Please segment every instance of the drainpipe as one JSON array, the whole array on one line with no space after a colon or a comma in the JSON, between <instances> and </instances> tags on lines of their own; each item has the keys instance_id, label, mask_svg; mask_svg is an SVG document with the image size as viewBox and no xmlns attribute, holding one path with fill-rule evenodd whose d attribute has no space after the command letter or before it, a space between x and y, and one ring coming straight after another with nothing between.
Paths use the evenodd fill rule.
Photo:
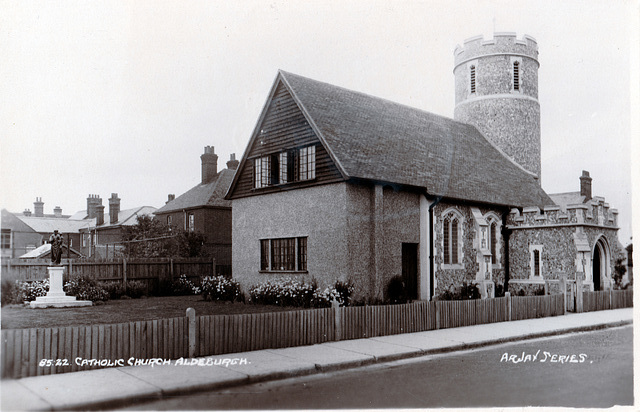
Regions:
<instances>
[{"instance_id":1,"label":"drainpipe","mask_svg":"<svg viewBox=\"0 0 640 412\"><path fill-rule=\"evenodd\" d=\"M509 247L509 240L512 230L507 227L507 217L510 212L510 208L508 210L502 213L502 232L504 247L505 269L504 290L505 294L509 289L510 268Z\"/></svg>"}]
</instances>

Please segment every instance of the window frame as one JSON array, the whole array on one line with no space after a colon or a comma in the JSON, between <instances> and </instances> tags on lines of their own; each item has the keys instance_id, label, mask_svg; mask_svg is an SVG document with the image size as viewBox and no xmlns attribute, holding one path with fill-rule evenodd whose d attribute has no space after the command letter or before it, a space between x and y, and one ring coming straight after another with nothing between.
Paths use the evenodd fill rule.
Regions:
<instances>
[{"instance_id":1,"label":"window frame","mask_svg":"<svg viewBox=\"0 0 640 412\"><path fill-rule=\"evenodd\" d=\"M260 273L308 273L307 267L308 257L307 236L295 237L272 238L260 239Z\"/></svg>"},{"instance_id":2,"label":"window frame","mask_svg":"<svg viewBox=\"0 0 640 412\"><path fill-rule=\"evenodd\" d=\"M317 144L313 143L305 146L293 149L282 150L259 156L253 158L253 170L252 174L253 184L253 190L258 190L276 186L314 181L317 176Z\"/></svg>"},{"instance_id":3,"label":"window frame","mask_svg":"<svg viewBox=\"0 0 640 412\"><path fill-rule=\"evenodd\" d=\"M442 244L442 264L444 269L459 269L463 268L464 256L463 240L464 216L456 209L447 209L442 215Z\"/></svg>"},{"instance_id":4,"label":"window frame","mask_svg":"<svg viewBox=\"0 0 640 412\"><path fill-rule=\"evenodd\" d=\"M1 230L0 239L0 249L2 249L6 250L11 249L12 243L12 236L11 229L3 229Z\"/></svg>"},{"instance_id":5,"label":"window frame","mask_svg":"<svg viewBox=\"0 0 640 412\"><path fill-rule=\"evenodd\" d=\"M529 245L530 259L530 279L540 280L544 279L543 270L544 266L542 257L543 247L542 245Z\"/></svg>"}]
</instances>

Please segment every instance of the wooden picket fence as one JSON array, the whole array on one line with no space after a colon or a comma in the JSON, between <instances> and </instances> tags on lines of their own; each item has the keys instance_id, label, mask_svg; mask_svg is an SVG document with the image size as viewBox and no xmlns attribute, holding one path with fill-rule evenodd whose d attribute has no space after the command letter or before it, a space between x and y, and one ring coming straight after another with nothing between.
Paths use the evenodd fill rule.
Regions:
<instances>
[{"instance_id":1,"label":"wooden picket fence","mask_svg":"<svg viewBox=\"0 0 640 412\"><path fill-rule=\"evenodd\" d=\"M605 291L583 292L583 312L632 307L633 305L633 290L607 290Z\"/></svg>"},{"instance_id":2,"label":"wooden picket fence","mask_svg":"<svg viewBox=\"0 0 640 412\"><path fill-rule=\"evenodd\" d=\"M86 276L100 281L126 283L131 280L145 283L148 294L155 294L163 283L169 283L183 275L193 281L197 281L200 277L214 274L226 276L231 276L231 266L220 264L213 259L192 258L176 259L161 258L147 259L132 259L121 258L117 259L89 260L71 260L63 259L62 263L65 268L65 280L79 276ZM2 279L11 281L18 280L26 281L43 280L48 278L47 267L52 265L48 259L3 259L1 263Z\"/></svg>"},{"instance_id":3,"label":"wooden picket fence","mask_svg":"<svg viewBox=\"0 0 640 412\"><path fill-rule=\"evenodd\" d=\"M408 304L298 310L254 314L193 316L192 323L185 317L104 325L2 330L1 353L1 378L16 378L116 366L128 366L130 361L216 355L264 349L308 345L331 341L390 335L546 316L555 316L564 314L564 294L529 297L509 297L481 300L417 302ZM83 365L81 360L93 360L104 363L96 365Z\"/></svg>"}]
</instances>

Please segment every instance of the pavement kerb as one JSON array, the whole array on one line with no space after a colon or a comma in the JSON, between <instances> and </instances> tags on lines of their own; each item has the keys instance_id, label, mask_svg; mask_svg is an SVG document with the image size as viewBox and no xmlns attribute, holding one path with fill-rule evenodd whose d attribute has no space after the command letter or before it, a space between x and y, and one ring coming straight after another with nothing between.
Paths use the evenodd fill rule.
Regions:
<instances>
[{"instance_id":1,"label":"pavement kerb","mask_svg":"<svg viewBox=\"0 0 640 412\"><path fill-rule=\"evenodd\" d=\"M167 396L183 395L256 383L281 380L296 377L357 368L364 366L383 363L429 355L434 355L478 348L512 342L524 341L534 339L573 333L619 327L634 324L632 319L612 322L581 326L562 328L541 332L504 338L491 339L470 343L463 343L435 349L417 349L413 351L397 354L381 356L373 356L369 359L343 362L326 367L316 364L315 368L311 367L291 372L283 371L268 373L254 378L248 375L244 378L215 382L208 384L200 384L188 387L165 390L160 388L156 391L144 394L118 397L80 404L59 406L52 405L48 410L88 410L109 409L149 401L157 400ZM128 368L118 368L121 372L131 376L126 370Z\"/></svg>"}]
</instances>

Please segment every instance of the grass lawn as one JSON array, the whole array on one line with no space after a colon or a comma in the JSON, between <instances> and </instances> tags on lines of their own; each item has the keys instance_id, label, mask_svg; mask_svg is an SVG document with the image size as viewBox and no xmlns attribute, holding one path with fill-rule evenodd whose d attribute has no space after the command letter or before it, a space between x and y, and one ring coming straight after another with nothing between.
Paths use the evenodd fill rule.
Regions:
<instances>
[{"instance_id":1,"label":"grass lawn","mask_svg":"<svg viewBox=\"0 0 640 412\"><path fill-rule=\"evenodd\" d=\"M196 311L196 316L270 312L298 309L290 307L269 306L238 303L221 303L205 301L199 296L190 296L154 297L139 299L117 300L110 300L104 304L87 307L33 309L23 305L7 305L1 308L1 329L45 328L50 327L106 324L186 316L186 309L192 306Z\"/></svg>"}]
</instances>

